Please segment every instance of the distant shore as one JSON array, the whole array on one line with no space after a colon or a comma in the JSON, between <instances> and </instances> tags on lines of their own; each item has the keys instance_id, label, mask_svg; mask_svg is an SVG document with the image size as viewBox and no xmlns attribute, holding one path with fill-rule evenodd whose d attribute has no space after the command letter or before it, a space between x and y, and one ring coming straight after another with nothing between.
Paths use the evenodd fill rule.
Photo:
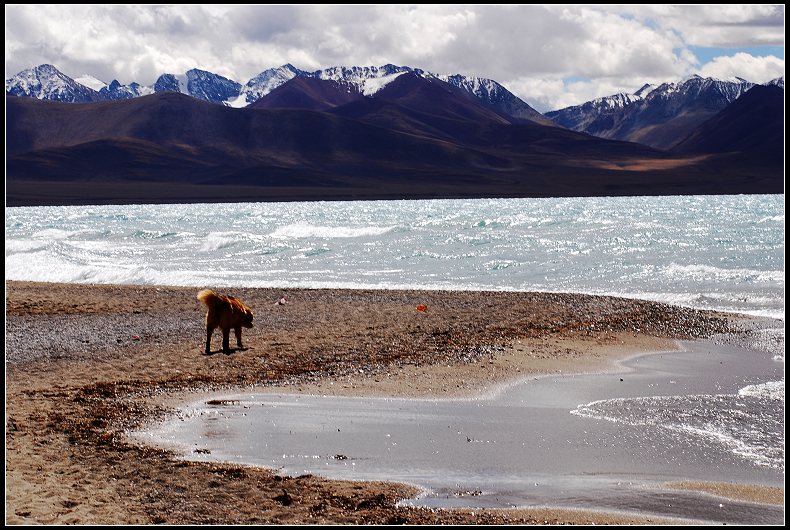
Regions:
<instances>
[{"instance_id":1,"label":"distant shore","mask_svg":"<svg viewBox=\"0 0 790 530\"><path fill-rule=\"evenodd\" d=\"M230 291L255 310L255 328L242 332L246 349L227 354L217 352L221 341L215 331L212 355L203 355L203 305L195 299L197 288L60 284L6 281L6 524L386 524L673 523L634 515L562 510L433 510L397 507L397 501L415 494L410 486L380 482L344 482L312 476L282 477L266 469L182 461L168 451L132 444L123 433L164 415L197 392L257 387L317 393L443 396L476 394L519 375L606 370L614 360L639 352L668 348L674 339L691 339L741 330L734 316L642 301L582 295L536 293L272 289L234 289ZM784 489L745 485L686 483L675 485L762 503L783 504ZM290 303L274 304L285 293Z\"/></svg>"},{"instance_id":2,"label":"distant shore","mask_svg":"<svg viewBox=\"0 0 790 530\"><path fill-rule=\"evenodd\" d=\"M231 186L160 182L90 181L34 181L12 180L6 183L6 207L116 205L218 203L332 201L423 200L450 199L496 199L602 197L702 195L783 194L782 187L734 187L726 190L674 185L671 189L653 188L648 186L599 189L584 190L569 184L566 188L551 192L544 188L532 190L494 188L484 185L463 189L456 183L426 187L415 183L407 187L387 187L381 182L351 187L330 188L326 187L264 186L237 185Z\"/></svg>"}]
</instances>

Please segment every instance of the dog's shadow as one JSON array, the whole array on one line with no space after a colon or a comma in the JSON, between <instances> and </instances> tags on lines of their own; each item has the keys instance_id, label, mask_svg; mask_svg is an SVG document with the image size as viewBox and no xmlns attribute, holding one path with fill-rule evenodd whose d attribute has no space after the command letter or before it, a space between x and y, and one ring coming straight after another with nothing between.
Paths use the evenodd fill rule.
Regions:
<instances>
[{"instance_id":1,"label":"dog's shadow","mask_svg":"<svg viewBox=\"0 0 790 530\"><path fill-rule=\"evenodd\" d=\"M249 347L244 347L242 348L232 348L226 351L221 349L215 351L205 352L202 353L203 356L213 356L219 354L224 354L227 356L231 355L237 352L243 352L253 348Z\"/></svg>"}]
</instances>

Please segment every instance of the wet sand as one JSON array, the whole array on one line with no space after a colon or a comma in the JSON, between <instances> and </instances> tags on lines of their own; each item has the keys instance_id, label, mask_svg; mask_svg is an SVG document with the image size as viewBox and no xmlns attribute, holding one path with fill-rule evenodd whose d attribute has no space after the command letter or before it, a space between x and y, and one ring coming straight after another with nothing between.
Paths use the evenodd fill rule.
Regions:
<instances>
[{"instance_id":1,"label":"wet sand","mask_svg":"<svg viewBox=\"0 0 790 530\"><path fill-rule=\"evenodd\" d=\"M287 290L289 305L274 305L284 291L271 289L232 289L256 314L255 328L243 331L246 349L222 354L215 334L213 355L203 355L203 309L193 288L46 284L6 281L6 524L150 524L405 523L409 524L646 523L646 518L619 513L597 513L573 510L436 510L395 506L417 492L410 486L380 482L346 482L312 476L282 477L269 470L214 463L185 462L168 450L138 446L124 434L171 412L173 406L195 398L197 392L270 388L403 395L447 395L479 392L519 374L601 370L610 366L611 359L664 346L673 338L691 339L740 330L737 320L724 315L632 300L566 294L339 290ZM753 493L755 503L776 500L777 494L759 486L715 484L715 495ZM426 313L414 310L419 303L428 306Z\"/></svg>"}]
</instances>

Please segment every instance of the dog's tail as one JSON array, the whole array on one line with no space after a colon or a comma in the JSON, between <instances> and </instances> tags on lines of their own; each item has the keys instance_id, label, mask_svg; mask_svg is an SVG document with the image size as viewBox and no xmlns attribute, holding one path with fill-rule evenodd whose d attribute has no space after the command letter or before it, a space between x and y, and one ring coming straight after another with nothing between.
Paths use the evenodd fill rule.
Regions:
<instances>
[{"instance_id":1,"label":"dog's tail","mask_svg":"<svg viewBox=\"0 0 790 530\"><path fill-rule=\"evenodd\" d=\"M210 289L205 289L200 291L197 295L197 299L205 303L209 307L215 306L217 302L221 302L220 297Z\"/></svg>"}]
</instances>

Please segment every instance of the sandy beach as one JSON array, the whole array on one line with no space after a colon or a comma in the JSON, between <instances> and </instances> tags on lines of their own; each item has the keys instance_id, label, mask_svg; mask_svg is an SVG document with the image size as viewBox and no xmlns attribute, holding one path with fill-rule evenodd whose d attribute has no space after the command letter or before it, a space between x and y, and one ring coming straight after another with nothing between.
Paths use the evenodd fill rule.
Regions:
<instances>
[{"instance_id":1,"label":"sandy beach","mask_svg":"<svg viewBox=\"0 0 790 530\"><path fill-rule=\"evenodd\" d=\"M203 354L205 308L195 297L197 288L56 284L6 281L6 524L603 524L681 523L625 514L552 509L492 510L436 510L395 506L398 501L416 494L413 487L393 483L336 481L311 475L288 477L263 469L227 464L188 462L166 449L138 446L124 434L164 415L203 392L249 388L338 395L470 396L522 375L608 370L615 361L636 353L671 348L674 340L703 338L722 333L743 334L749 321L732 316L628 299L565 294L495 292L235 289L228 291L255 310L255 327L244 332L245 349L221 354L219 337L215 331L211 356ZM692 481L666 485L764 504L784 504L784 488ZM274 304L285 293L290 303Z\"/></svg>"}]
</instances>

